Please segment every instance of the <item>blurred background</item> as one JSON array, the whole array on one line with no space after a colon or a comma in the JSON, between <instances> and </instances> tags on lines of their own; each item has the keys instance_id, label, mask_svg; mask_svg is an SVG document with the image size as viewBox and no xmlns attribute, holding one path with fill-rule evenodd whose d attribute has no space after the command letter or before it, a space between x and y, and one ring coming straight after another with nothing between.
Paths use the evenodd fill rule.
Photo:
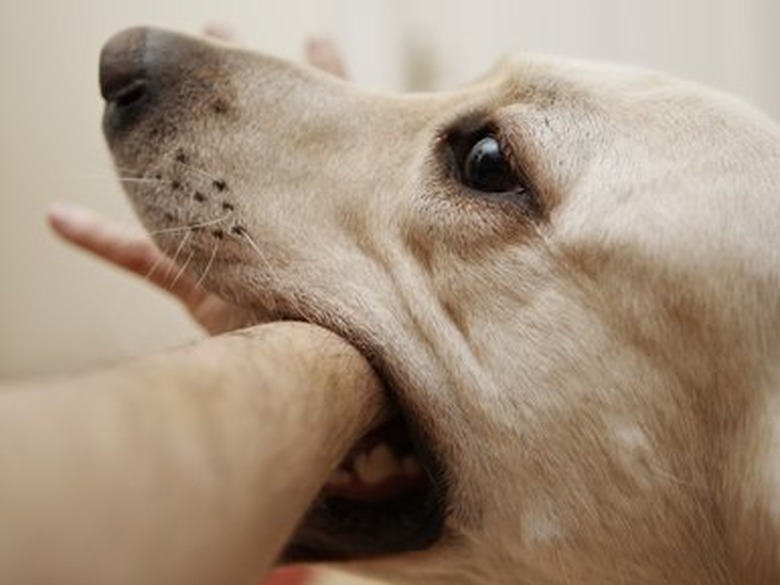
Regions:
<instances>
[{"instance_id":1,"label":"blurred background","mask_svg":"<svg viewBox=\"0 0 780 585\"><path fill-rule=\"evenodd\" d=\"M102 43L115 31L134 24L150 24L196 33L210 20L235 24L251 47L299 60L304 39L313 33L330 35L341 47L356 82L395 91L447 88L464 83L483 72L501 54L512 51L534 51L580 58L627 62L668 71L741 95L776 118L780 117L780 37L775 32L780 6L777 0L487 0L476 2L440 0L189 0L185 3L160 0L2 0L0 14L0 379L75 370L167 346L200 336L176 304L146 285L56 241L45 226L44 211L52 200L75 201L129 224L136 223L113 175L100 132L101 103L97 86L97 58Z\"/></svg>"},{"instance_id":2,"label":"blurred background","mask_svg":"<svg viewBox=\"0 0 780 585\"><path fill-rule=\"evenodd\" d=\"M0 379L73 371L177 344L201 336L177 305L144 283L60 243L49 233L44 220L45 209L54 200L74 201L131 225L136 223L114 177L100 132L101 104L97 84L97 60L101 44L113 33L132 24L152 24L196 34L207 21L234 23L251 47L299 60L304 39L312 33L330 35L342 49L355 82L395 91L441 89L461 84L482 73L501 54L512 51L533 51L581 58L626 62L663 70L738 94L780 119L780 37L775 30L780 12L778 0L482 0L475 2L448 0L189 0L185 3L160 0L4 0L0 5L0 374Z\"/></svg>"}]
</instances>

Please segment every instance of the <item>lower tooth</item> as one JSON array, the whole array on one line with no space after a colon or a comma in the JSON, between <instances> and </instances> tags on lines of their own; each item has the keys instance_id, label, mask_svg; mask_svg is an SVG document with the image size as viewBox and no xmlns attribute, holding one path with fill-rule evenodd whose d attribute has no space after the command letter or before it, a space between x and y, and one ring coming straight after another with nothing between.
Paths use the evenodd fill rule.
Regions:
<instances>
[{"instance_id":1,"label":"lower tooth","mask_svg":"<svg viewBox=\"0 0 780 585\"><path fill-rule=\"evenodd\" d=\"M380 483L386 479L395 475L401 471L400 464L387 445L381 444L373 449L369 454L362 454L355 458L354 468L357 475L365 484L372 485Z\"/></svg>"}]
</instances>

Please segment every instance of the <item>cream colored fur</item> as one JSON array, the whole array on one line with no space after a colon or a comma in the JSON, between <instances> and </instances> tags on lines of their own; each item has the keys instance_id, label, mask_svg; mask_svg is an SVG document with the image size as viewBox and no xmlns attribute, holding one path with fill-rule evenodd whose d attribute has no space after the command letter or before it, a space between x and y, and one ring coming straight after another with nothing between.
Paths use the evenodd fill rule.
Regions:
<instances>
[{"instance_id":1,"label":"cream colored fur","mask_svg":"<svg viewBox=\"0 0 780 585\"><path fill-rule=\"evenodd\" d=\"M394 96L371 93L321 73L261 55L177 37L165 37L178 56L182 85L149 121L111 145L119 167L155 181L131 184L128 190L143 221L165 251L179 256L211 289L238 304L253 307L258 318L293 317L317 322L347 337L382 363L404 409L419 423L432 450L439 454L448 478L446 538L428 551L366 564L363 570L395 581L487 584L766 584L780 582L780 131L774 123L736 100L701 87L639 70L524 56L505 60L477 84L440 94ZM440 168L442 131L475 114L496 124L538 194L544 213L534 220L470 194ZM186 234L172 226L205 224Z\"/></svg>"}]
</instances>

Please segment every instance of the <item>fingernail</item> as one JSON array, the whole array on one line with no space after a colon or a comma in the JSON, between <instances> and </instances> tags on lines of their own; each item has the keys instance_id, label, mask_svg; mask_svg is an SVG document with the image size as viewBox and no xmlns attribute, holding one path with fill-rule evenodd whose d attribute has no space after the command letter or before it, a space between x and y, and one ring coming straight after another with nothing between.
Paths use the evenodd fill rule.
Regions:
<instances>
[{"instance_id":1,"label":"fingernail","mask_svg":"<svg viewBox=\"0 0 780 585\"><path fill-rule=\"evenodd\" d=\"M47 212L50 220L66 227L73 229L77 229L86 227L91 224L92 214L84 208L69 203L59 202L55 202L49 206Z\"/></svg>"}]
</instances>

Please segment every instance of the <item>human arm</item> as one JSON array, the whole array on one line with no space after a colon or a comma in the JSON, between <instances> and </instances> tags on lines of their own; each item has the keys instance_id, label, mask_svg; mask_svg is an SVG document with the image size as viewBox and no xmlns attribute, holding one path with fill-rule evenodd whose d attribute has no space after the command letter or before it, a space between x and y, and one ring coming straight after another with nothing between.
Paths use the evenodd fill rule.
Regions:
<instances>
[{"instance_id":1,"label":"human arm","mask_svg":"<svg viewBox=\"0 0 780 585\"><path fill-rule=\"evenodd\" d=\"M270 566L333 467L380 416L384 399L370 367L354 349L331 333L306 323L276 323L206 340L191 346L102 371L43 383L23 383L0 391L0 519L0 583L169 585L257 584Z\"/></svg>"}]
</instances>

